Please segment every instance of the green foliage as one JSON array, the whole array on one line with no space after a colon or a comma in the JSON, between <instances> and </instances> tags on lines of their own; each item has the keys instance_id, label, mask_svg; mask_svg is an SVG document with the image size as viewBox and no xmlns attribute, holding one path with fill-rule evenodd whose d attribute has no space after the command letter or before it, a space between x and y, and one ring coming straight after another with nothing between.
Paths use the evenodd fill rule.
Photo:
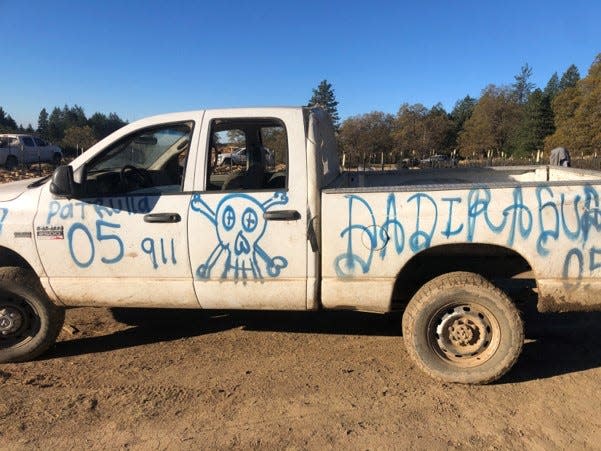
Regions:
<instances>
[{"instance_id":1,"label":"green foliage","mask_svg":"<svg viewBox=\"0 0 601 451\"><path fill-rule=\"evenodd\" d=\"M529 81L532 74L532 68L526 63L521 69L519 74L514 77L515 81L512 86L513 90L516 100L519 104L525 104L532 89L534 89L535 85Z\"/></svg>"},{"instance_id":2,"label":"green foliage","mask_svg":"<svg viewBox=\"0 0 601 451\"><path fill-rule=\"evenodd\" d=\"M483 92L471 116L465 123L463 131L459 134L459 144L461 152L464 156L479 156L486 155L491 151L498 156L503 151L511 151L511 141L518 128L521 117L521 109L514 92L506 87L498 87L490 84Z\"/></svg>"},{"instance_id":3,"label":"green foliage","mask_svg":"<svg viewBox=\"0 0 601 451\"><path fill-rule=\"evenodd\" d=\"M454 108L450 114L450 118L453 123L453 131L451 137L451 146L456 148L459 134L463 128L466 121L470 118L477 103L478 100L468 95L466 97L456 102Z\"/></svg>"},{"instance_id":4,"label":"green foliage","mask_svg":"<svg viewBox=\"0 0 601 451\"><path fill-rule=\"evenodd\" d=\"M94 136L97 141L102 139L127 124L115 113L110 113L108 116L102 113L96 112L87 120L87 124L91 127Z\"/></svg>"},{"instance_id":5,"label":"green foliage","mask_svg":"<svg viewBox=\"0 0 601 451\"><path fill-rule=\"evenodd\" d=\"M560 85L559 78L557 72L555 72L551 77L548 82L543 92L551 101L560 91Z\"/></svg>"},{"instance_id":6,"label":"green foliage","mask_svg":"<svg viewBox=\"0 0 601 451\"><path fill-rule=\"evenodd\" d=\"M40 113L38 121L38 128L37 133L44 137L50 141L68 148L75 149L70 145L71 139L67 139L67 142L63 142L66 136L66 131L71 128L82 128L88 125L91 130L95 141L99 141L126 124L116 113L110 113L108 116L102 113L95 113L88 120L82 107L77 105L70 107L66 105L62 108L54 107L49 117L45 108Z\"/></svg>"},{"instance_id":7,"label":"green foliage","mask_svg":"<svg viewBox=\"0 0 601 451\"><path fill-rule=\"evenodd\" d=\"M439 103L430 110L420 104L411 105L402 104L395 119L392 135L396 151L403 157L415 157L424 158L433 154L447 152L449 148L454 127L452 121Z\"/></svg>"},{"instance_id":8,"label":"green foliage","mask_svg":"<svg viewBox=\"0 0 601 451\"><path fill-rule=\"evenodd\" d=\"M313 94L307 105L310 106L320 106L325 109L329 115L336 129L339 127L339 115L337 109L338 104L331 83L324 79L319 84L317 88L313 89Z\"/></svg>"},{"instance_id":9,"label":"green foliage","mask_svg":"<svg viewBox=\"0 0 601 451\"><path fill-rule=\"evenodd\" d=\"M61 145L66 149L81 149L86 150L97 142L96 141L92 128L88 125L81 126L72 126L66 129Z\"/></svg>"},{"instance_id":10,"label":"green foliage","mask_svg":"<svg viewBox=\"0 0 601 451\"><path fill-rule=\"evenodd\" d=\"M49 116L47 111L44 107L40 112L38 117L38 121L37 132L39 136L45 139L49 139Z\"/></svg>"},{"instance_id":11,"label":"green foliage","mask_svg":"<svg viewBox=\"0 0 601 451\"><path fill-rule=\"evenodd\" d=\"M8 114L0 106L0 132L15 132L19 129L14 119Z\"/></svg>"},{"instance_id":12,"label":"green foliage","mask_svg":"<svg viewBox=\"0 0 601 451\"><path fill-rule=\"evenodd\" d=\"M382 151L390 158L393 149L391 135L394 119L392 115L378 111L374 111L366 114L350 117L344 121L340 127L339 134L339 143L342 150L351 158L363 161L370 155L380 155Z\"/></svg>"},{"instance_id":13,"label":"green foliage","mask_svg":"<svg viewBox=\"0 0 601 451\"><path fill-rule=\"evenodd\" d=\"M573 64L568 67L568 68L561 78L559 82L559 89L562 91L566 89L576 87L577 82L580 80L580 75L579 71L576 66Z\"/></svg>"},{"instance_id":14,"label":"green foliage","mask_svg":"<svg viewBox=\"0 0 601 451\"><path fill-rule=\"evenodd\" d=\"M530 95L523 111L523 119L517 131L514 143L515 149L514 154L524 157L532 157L535 151L543 149L544 139L554 131L554 115L551 106L551 98L540 89L536 89Z\"/></svg>"},{"instance_id":15,"label":"green foliage","mask_svg":"<svg viewBox=\"0 0 601 451\"><path fill-rule=\"evenodd\" d=\"M601 150L601 54L599 54L591 66L586 77L576 82L575 86L569 86L557 95L552 104L555 115L556 132L545 140L545 147L549 149L554 147L563 146L580 152L584 154L591 154Z\"/></svg>"}]
</instances>

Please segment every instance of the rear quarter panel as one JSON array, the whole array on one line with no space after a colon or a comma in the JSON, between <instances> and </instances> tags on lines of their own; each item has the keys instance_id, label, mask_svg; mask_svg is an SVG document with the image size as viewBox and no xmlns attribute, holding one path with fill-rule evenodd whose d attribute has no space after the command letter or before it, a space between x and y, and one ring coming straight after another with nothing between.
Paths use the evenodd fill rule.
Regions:
<instances>
[{"instance_id":1,"label":"rear quarter panel","mask_svg":"<svg viewBox=\"0 0 601 451\"><path fill-rule=\"evenodd\" d=\"M386 191L381 188L326 190L322 193L322 301L325 308L353 308L376 311L389 311L392 291L396 276L412 256L432 246L459 243L484 243L508 247L522 255L530 264L537 280L540 310L581 310L601 308L601 216L599 195L601 184L584 182L558 183L550 182L521 184L499 187L482 185L467 187L445 185L413 187L409 190L401 187Z\"/></svg>"}]
</instances>

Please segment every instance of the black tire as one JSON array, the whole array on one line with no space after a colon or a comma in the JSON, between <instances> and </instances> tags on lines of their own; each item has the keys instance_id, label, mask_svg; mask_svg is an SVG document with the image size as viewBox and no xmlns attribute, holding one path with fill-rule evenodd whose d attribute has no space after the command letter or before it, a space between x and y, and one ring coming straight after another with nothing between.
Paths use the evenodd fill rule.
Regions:
<instances>
[{"instance_id":1,"label":"black tire","mask_svg":"<svg viewBox=\"0 0 601 451\"><path fill-rule=\"evenodd\" d=\"M232 162L230 158L225 158L222 163L223 166L230 166Z\"/></svg>"},{"instance_id":2,"label":"black tire","mask_svg":"<svg viewBox=\"0 0 601 451\"><path fill-rule=\"evenodd\" d=\"M53 345L62 327L64 320L64 309L58 307L51 303L44 291L37 277L32 271L16 267L1 267L0 272L0 363L26 361L37 357Z\"/></svg>"},{"instance_id":3,"label":"black tire","mask_svg":"<svg viewBox=\"0 0 601 451\"><path fill-rule=\"evenodd\" d=\"M5 169L9 171L10 171L14 170L17 166L18 165L18 161L16 157L12 155L9 155L6 160L5 163Z\"/></svg>"},{"instance_id":4,"label":"black tire","mask_svg":"<svg viewBox=\"0 0 601 451\"><path fill-rule=\"evenodd\" d=\"M55 166L59 166L61 164L62 158L61 154L59 153L55 153L53 156L52 160L52 164Z\"/></svg>"},{"instance_id":5,"label":"black tire","mask_svg":"<svg viewBox=\"0 0 601 451\"><path fill-rule=\"evenodd\" d=\"M403 335L409 355L424 372L441 381L474 384L485 384L498 379L513 366L520 354L524 338L523 324L518 309L506 294L480 275L467 272L452 272L435 278L424 285L410 301L403 315Z\"/></svg>"}]
</instances>

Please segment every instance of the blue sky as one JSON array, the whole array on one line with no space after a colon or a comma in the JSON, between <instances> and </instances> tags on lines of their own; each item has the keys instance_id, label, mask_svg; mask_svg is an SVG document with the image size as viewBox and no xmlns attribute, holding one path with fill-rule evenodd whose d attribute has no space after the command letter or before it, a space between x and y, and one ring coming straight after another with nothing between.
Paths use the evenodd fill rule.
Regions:
<instances>
[{"instance_id":1,"label":"blue sky","mask_svg":"<svg viewBox=\"0 0 601 451\"><path fill-rule=\"evenodd\" d=\"M115 112L129 121L153 114L211 107L270 105L298 105L306 103L313 89L324 77L334 85L341 118L376 110L395 113L403 102L424 104L429 107L440 101L449 111L457 100L467 95L477 96L488 83L509 84L526 61L534 68L533 82L543 87L554 71L561 73L573 62L584 76L597 53L601 52L601 1L498 1L446 0L349 2L337 1L210 1L206 2L154 1L50 1L0 0L0 105L20 123L36 125L40 108L78 104L83 106L88 116L96 112Z\"/></svg>"}]
</instances>

